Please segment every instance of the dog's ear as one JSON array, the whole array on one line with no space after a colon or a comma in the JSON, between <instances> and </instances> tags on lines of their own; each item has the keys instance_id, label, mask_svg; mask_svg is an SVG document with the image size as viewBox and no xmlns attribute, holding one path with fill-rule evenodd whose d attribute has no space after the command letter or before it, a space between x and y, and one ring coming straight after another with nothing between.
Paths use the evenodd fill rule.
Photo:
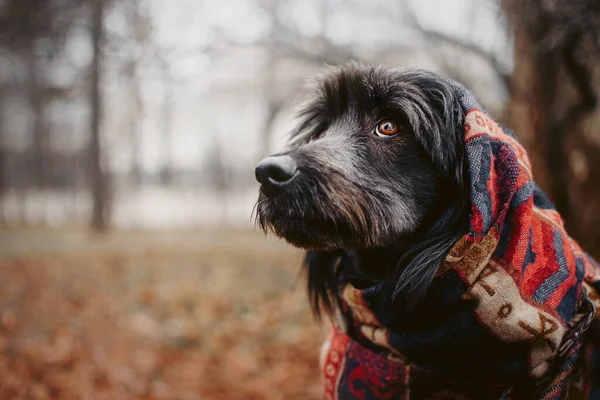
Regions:
<instances>
[{"instance_id":1,"label":"dog's ear","mask_svg":"<svg viewBox=\"0 0 600 400\"><path fill-rule=\"evenodd\" d=\"M465 175L466 171L466 154L465 131L464 121L465 117L463 109L453 87L449 87L449 99L446 105L448 114L445 127L447 141L446 145L453 150L453 159L445 161L449 162L447 168L449 175L457 185L462 192L467 184Z\"/></svg>"},{"instance_id":2,"label":"dog's ear","mask_svg":"<svg viewBox=\"0 0 600 400\"><path fill-rule=\"evenodd\" d=\"M461 192L466 192L468 184L466 174L467 173L466 160L465 120L465 116L463 108L453 87L450 88L452 94L451 101L451 112L452 117L446 127L449 141L448 145L454 149L454 162L449 165L448 170L457 186Z\"/></svg>"},{"instance_id":3,"label":"dog's ear","mask_svg":"<svg viewBox=\"0 0 600 400\"><path fill-rule=\"evenodd\" d=\"M406 103L402 106L413 128L415 135L439 171L453 183L463 190L465 183L464 173L465 151L464 124L464 111L460 103L458 94L450 81L446 79L428 72L416 70L404 73L404 81L410 82L408 86L403 86L403 99Z\"/></svg>"},{"instance_id":4,"label":"dog's ear","mask_svg":"<svg viewBox=\"0 0 600 400\"><path fill-rule=\"evenodd\" d=\"M342 252L338 251L329 252L321 251L307 251L303 265L307 275L307 286L309 299L314 316L319 320L323 312L330 316L332 315L340 300L339 295L340 272L339 265L342 256Z\"/></svg>"},{"instance_id":5,"label":"dog's ear","mask_svg":"<svg viewBox=\"0 0 600 400\"><path fill-rule=\"evenodd\" d=\"M465 159L464 114L458 98L453 87L447 82L441 78L437 78L429 85L433 85L436 89L428 91L430 96L429 101L439 118L436 122L438 128L434 130L436 137L429 138L437 143L432 147L434 151L433 158L437 162L438 166L460 189L464 189L464 163Z\"/></svg>"},{"instance_id":6,"label":"dog's ear","mask_svg":"<svg viewBox=\"0 0 600 400\"><path fill-rule=\"evenodd\" d=\"M418 89L409 94L408 116L417 137L445 180L436 213L428 217L429 222L422 224L428 228L419 233L416 243L399 259L394 277L389 284L393 301L403 305L397 309L410 310L422 299L450 249L468 230L470 205L466 172L466 155L464 129L464 111L460 103L458 94L450 81L426 72L416 71L408 78Z\"/></svg>"}]
</instances>

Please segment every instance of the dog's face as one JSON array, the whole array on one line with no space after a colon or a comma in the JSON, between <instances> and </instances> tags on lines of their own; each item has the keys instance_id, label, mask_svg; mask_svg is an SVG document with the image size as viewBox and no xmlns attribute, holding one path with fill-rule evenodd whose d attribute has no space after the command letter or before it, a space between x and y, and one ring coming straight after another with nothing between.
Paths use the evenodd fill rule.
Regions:
<instances>
[{"instance_id":1,"label":"dog's face","mask_svg":"<svg viewBox=\"0 0 600 400\"><path fill-rule=\"evenodd\" d=\"M331 71L318 80L301 115L302 120L292 135L287 151L263 160L256 168L256 176L261 185L257 209L257 220L264 230L271 230L295 246L319 250L383 247L419 229L441 192L441 187L460 174L454 171L457 154L455 135L454 103L447 83L434 75L422 72L405 72L353 65Z\"/></svg>"}]
</instances>

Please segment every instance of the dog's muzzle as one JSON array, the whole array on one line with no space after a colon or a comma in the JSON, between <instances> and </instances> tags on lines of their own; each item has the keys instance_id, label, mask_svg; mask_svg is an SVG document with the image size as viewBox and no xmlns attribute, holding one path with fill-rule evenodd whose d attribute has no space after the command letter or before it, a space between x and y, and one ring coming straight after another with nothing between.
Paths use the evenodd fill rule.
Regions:
<instances>
[{"instance_id":1,"label":"dog's muzzle","mask_svg":"<svg viewBox=\"0 0 600 400\"><path fill-rule=\"evenodd\" d=\"M288 155L280 155L268 157L259 162L255 170L255 176L257 180L261 185L261 190L267 195L272 195L277 193L292 182L298 174L298 167L294 159Z\"/></svg>"}]
</instances>

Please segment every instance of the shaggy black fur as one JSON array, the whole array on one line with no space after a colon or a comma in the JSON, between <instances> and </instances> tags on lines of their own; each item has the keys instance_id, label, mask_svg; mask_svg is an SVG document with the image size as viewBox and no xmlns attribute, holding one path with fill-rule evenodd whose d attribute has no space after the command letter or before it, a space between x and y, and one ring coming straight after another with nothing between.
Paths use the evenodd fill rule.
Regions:
<instances>
[{"instance_id":1,"label":"shaggy black fur","mask_svg":"<svg viewBox=\"0 0 600 400\"><path fill-rule=\"evenodd\" d=\"M424 71L404 71L352 64L344 67L331 69L316 81L286 151L279 155L289 155L298 168L289 171L292 178L276 190L265 190L268 184L263 180L257 206L257 223L266 231L271 230L292 244L308 250L305 263L308 276L308 291L315 314L319 316L322 309L331 314L339 302L339 286L348 281L361 288L383 281L389 303L399 310L409 310L424 296L442 261L451 247L468 229L469 213L468 189L465 177L463 113L450 84L445 79ZM400 127L399 134L381 138L374 132L378 122L392 118Z\"/></svg>"}]
</instances>

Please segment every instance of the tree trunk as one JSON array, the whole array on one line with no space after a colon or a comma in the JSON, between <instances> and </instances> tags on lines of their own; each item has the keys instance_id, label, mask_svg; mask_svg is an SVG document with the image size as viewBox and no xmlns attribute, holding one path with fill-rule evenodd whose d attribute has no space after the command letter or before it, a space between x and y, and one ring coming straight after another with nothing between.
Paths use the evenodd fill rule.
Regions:
<instances>
[{"instance_id":1,"label":"tree trunk","mask_svg":"<svg viewBox=\"0 0 600 400\"><path fill-rule=\"evenodd\" d=\"M8 173L6 169L5 162L5 153L6 151L4 147L4 133L6 128L5 125L5 95L1 86L0 89L0 201L2 195L5 191L7 186L7 179Z\"/></svg>"},{"instance_id":2,"label":"tree trunk","mask_svg":"<svg viewBox=\"0 0 600 400\"><path fill-rule=\"evenodd\" d=\"M545 9L543 3L532 1L521 2L512 0L504 0L503 5L514 27L515 65L511 90L510 118L511 124L527 149L532 162L535 180L550 197L563 218L568 232L591 253L600 256L600 231L596 228L600 222L600 187L597 183L600 176L600 136L593 122L600 117L600 113L596 107L596 98L600 90L598 63L599 55L590 41L586 40L585 26L578 24L577 20L569 20L568 13L554 9ZM562 32L562 36L556 38L557 32Z\"/></svg>"},{"instance_id":3,"label":"tree trunk","mask_svg":"<svg viewBox=\"0 0 600 400\"><path fill-rule=\"evenodd\" d=\"M29 89L29 101L32 117L31 145L30 158L32 178L32 184L37 187L43 187L46 183L44 170L47 165L47 133L48 133L45 121L45 106L44 91L39 56L35 50L35 42L32 42L28 59Z\"/></svg>"},{"instance_id":4,"label":"tree trunk","mask_svg":"<svg viewBox=\"0 0 600 400\"><path fill-rule=\"evenodd\" d=\"M7 177L9 173L7 170L6 165L5 155L6 151L4 145L4 133L6 128L5 125L5 95L3 91L4 88L0 87L0 228L7 225L6 217L4 211L4 196L7 186Z\"/></svg>"},{"instance_id":5,"label":"tree trunk","mask_svg":"<svg viewBox=\"0 0 600 400\"><path fill-rule=\"evenodd\" d=\"M131 112L129 117L130 127L131 165L130 173L132 182L134 186L138 187L143 184L144 176L144 171L141 159L143 138L141 122L144 111L144 104L142 96L142 92L140 72L140 68L142 61L142 55L136 52L129 62L128 69L128 76L130 84L130 108ZM149 24L148 19L144 17L141 7L141 0L130 0L130 7L126 13L130 24L131 38L139 47L146 49L148 42L147 30Z\"/></svg>"},{"instance_id":6,"label":"tree trunk","mask_svg":"<svg viewBox=\"0 0 600 400\"><path fill-rule=\"evenodd\" d=\"M91 138L89 152L91 189L92 195L92 206L91 225L94 230L98 231L102 231L106 229L108 215L107 192L107 184L105 175L103 174L101 158L101 130L102 108L101 86L102 80L102 66L103 62L102 51L104 37L103 24L104 4L102 0L92 0L91 31L91 36L93 48L93 56L91 68L90 111L90 124Z\"/></svg>"},{"instance_id":7,"label":"tree trunk","mask_svg":"<svg viewBox=\"0 0 600 400\"><path fill-rule=\"evenodd\" d=\"M272 0L268 0L265 4L267 13L269 14L274 22L270 36L265 46L266 56L266 63L263 76L263 92L267 109L261 134L259 153L257 159L259 160L270 154L270 144L273 132L273 125L280 109L280 107L276 99L275 86L276 82L276 66L277 58L275 52L275 38L277 26L277 9L278 5L276 1Z\"/></svg>"},{"instance_id":8,"label":"tree trunk","mask_svg":"<svg viewBox=\"0 0 600 400\"><path fill-rule=\"evenodd\" d=\"M167 65L162 65L163 85L165 91L162 104L161 116L162 149L162 166L160 172L160 180L162 185L168 185L172 183L174 178L172 162L171 135L172 130L173 102L174 95L173 97L174 82Z\"/></svg>"},{"instance_id":9,"label":"tree trunk","mask_svg":"<svg viewBox=\"0 0 600 400\"><path fill-rule=\"evenodd\" d=\"M142 112L142 102L140 88L138 65L138 60L133 60L129 66L128 71L130 85L130 101L129 130L130 138L131 160L131 171L130 171L132 182L135 187L140 186L143 180L143 173L140 160L142 139L140 123Z\"/></svg>"}]
</instances>

